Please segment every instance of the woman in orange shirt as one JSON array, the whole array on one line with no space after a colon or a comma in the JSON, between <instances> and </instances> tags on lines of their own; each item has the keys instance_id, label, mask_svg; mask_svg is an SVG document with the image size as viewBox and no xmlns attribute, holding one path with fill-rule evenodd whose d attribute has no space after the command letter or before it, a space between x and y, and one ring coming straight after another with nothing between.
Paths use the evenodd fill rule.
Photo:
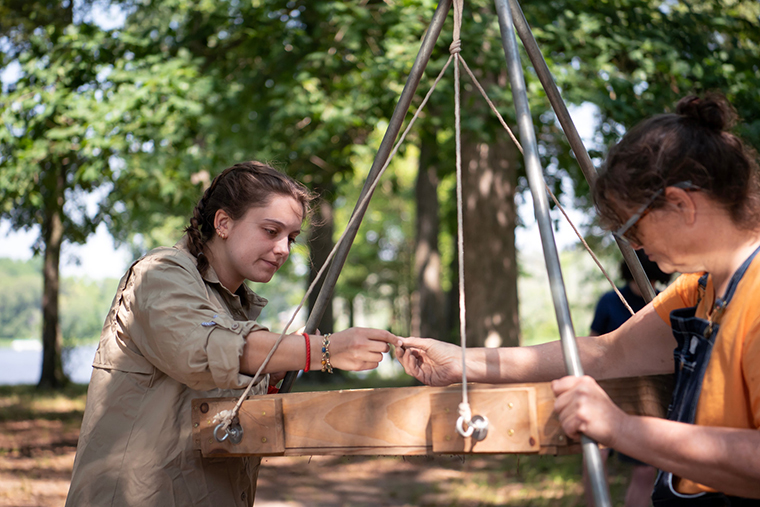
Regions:
<instances>
[{"instance_id":1,"label":"woman in orange shirt","mask_svg":"<svg viewBox=\"0 0 760 507\"><path fill-rule=\"evenodd\" d=\"M687 506L760 505L760 309L760 182L757 155L728 130L736 115L722 96L688 97L680 100L675 113L656 116L636 126L611 150L593 190L602 223L637 248L642 248L663 271L686 273L618 329L600 337L578 338L578 345L586 377L566 377L559 341L533 347L501 348L486 354L484 348L468 351L467 376L476 382L554 381L555 409L568 436L577 437L582 433L604 445L660 468L652 499L656 506ZM614 404L593 379L670 373L675 359L676 385L668 419L626 415ZM398 354L407 372L428 384L443 385L461 380L461 356L457 346L427 339L408 338Z\"/></svg>"}]
</instances>

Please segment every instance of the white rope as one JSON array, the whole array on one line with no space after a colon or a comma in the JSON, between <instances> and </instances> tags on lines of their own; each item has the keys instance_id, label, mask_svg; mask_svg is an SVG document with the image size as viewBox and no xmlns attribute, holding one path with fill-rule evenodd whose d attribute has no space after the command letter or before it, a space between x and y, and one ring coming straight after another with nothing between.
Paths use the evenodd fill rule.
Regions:
<instances>
[{"instance_id":1,"label":"white rope","mask_svg":"<svg viewBox=\"0 0 760 507\"><path fill-rule=\"evenodd\" d=\"M239 412L240 408L271 358L284 338L290 326L328 267L338 249L345 239L349 230L360 217L360 213L355 213L349 221L346 227L304 295L301 301L283 330L247 387L232 410L222 411L215 416L225 430L230 426ZM453 59L453 54L445 64L399 139L386 161L369 188L367 193L355 209L362 209L367 205L382 176L397 153L404 140L428 101L444 74Z\"/></svg>"},{"instance_id":2,"label":"white rope","mask_svg":"<svg viewBox=\"0 0 760 507\"><path fill-rule=\"evenodd\" d=\"M458 264L459 308L460 340L462 363L462 400L458 408L460 417L457 419L456 428L459 434L466 438L472 435L474 428L471 423L472 415L468 399L466 357L466 319L464 255L463 198L462 159L461 150L461 110L460 81L461 41L460 37L462 20L463 0L454 0L453 4L454 18L453 41L450 47L450 53L454 58L455 123L456 165L457 232ZM467 429L463 428L466 423Z\"/></svg>"},{"instance_id":3,"label":"white rope","mask_svg":"<svg viewBox=\"0 0 760 507\"><path fill-rule=\"evenodd\" d=\"M617 287L597 257L574 224L557 198L546 183L544 183L547 191L562 214L594 261L610 284L622 303L633 316L635 313ZM524 154L523 148L512 131L507 124L473 73L467 65L464 59L460 57L463 66L481 94L497 117L502 126L508 133L510 137L520 152Z\"/></svg>"},{"instance_id":4,"label":"white rope","mask_svg":"<svg viewBox=\"0 0 760 507\"><path fill-rule=\"evenodd\" d=\"M633 317L635 312L623 296L609 275L576 227L556 197L546 183L545 184L547 191L553 200L555 204L561 212L594 261L604 275L623 304Z\"/></svg>"}]
</instances>

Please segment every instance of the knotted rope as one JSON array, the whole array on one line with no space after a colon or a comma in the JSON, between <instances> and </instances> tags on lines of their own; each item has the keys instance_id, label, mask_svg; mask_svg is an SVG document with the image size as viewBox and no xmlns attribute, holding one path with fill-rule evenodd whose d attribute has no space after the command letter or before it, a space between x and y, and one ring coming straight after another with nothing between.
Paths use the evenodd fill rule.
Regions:
<instances>
[{"instance_id":1,"label":"knotted rope","mask_svg":"<svg viewBox=\"0 0 760 507\"><path fill-rule=\"evenodd\" d=\"M466 333L465 318L466 314L464 290L464 258L463 223L462 210L463 206L461 166L461 123L460 100L460 79L459 64L461 64L520 152L524 155L524 151L520 143L499 112L478 80L461 55L461 41L460 37L462 20L463 0L454 0L453 5L454 16L453 41L449 48L450 53L454 58L455 88L455 130L456 152L457 194L457 213L459 269L460 338L462 354L462 402L459 406L460 417L457 422L457 430L464 437L470 437L473 432L471 409L468 401L466 367ZM622 303L631 314L635 313L623 296L595 254L574 224L557 198L548 185L544 182L546 190L596 264L610 284ZM468 430L463 430L463 423L468 424Z\"/></svg>"},{"instance_id":2,"label":"knotted rope","mask_svg":"<svg viewBox=\"0 0 760 507\"><path fill-rule=\"evenodd\" d=\"M458 406L459 417L456 424L457 432L464 438L470 437L473 433L471 408L469 404L467 387L466 348L466 316L463 225L463 190L461 143L461 108L460 85L460 74L459 63L463 60L461 56L461 38L460 40L463 5L463 0L454 0L453 5L454 24L453 31L453 40L449 48L450 54L454 59L455 122L456 168L457 230L458 268L460 341L462 362L462 401Z\"/></svg>"}]
</instances>

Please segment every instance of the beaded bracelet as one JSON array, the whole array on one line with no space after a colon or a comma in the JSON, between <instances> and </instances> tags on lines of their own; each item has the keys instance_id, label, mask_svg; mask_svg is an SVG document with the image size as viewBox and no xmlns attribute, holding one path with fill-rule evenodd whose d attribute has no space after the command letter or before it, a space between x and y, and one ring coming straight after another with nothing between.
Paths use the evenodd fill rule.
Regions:
<instances>
[{"instance_id":1,"label":"beaded bracelet","mask_svg":"<svg viewBox=\"0 0 760 507\"><path fill-rule=\"evenodd\" d=\"M308 372L310 369L310 355L311 357L310 350L310 339L308 334L304 332L304 333L301 334L305 337L306 355L305 366L303 370L304 372Z\"/></svg>"},{"instance_id":2,"label":"beaded bracelet","mask_svg":"<svg viewBox=\"0 0 760 507\"><path fill-rule=\"evenodd\" d=\"M332 335L329 333L323 336L322 347L322 362L321 360L322 367L321 371L324 372L333 373L333 368L330 361L329 344L330 344L329 337Z\"/></svg>"}]
</instances>

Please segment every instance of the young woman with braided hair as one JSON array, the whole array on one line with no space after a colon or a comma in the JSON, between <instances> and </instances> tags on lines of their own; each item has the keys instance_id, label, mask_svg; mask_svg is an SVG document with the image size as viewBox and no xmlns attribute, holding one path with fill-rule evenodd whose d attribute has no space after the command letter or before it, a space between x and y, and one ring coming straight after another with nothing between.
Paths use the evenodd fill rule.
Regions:
<instances>
[{"instance_id":1,"label":"young woman with braided hair","mask_svg":"<svg viewBox=\"0 0 760 507\"><path fill-rule=\"evenodd\" d=\"M185 237L172 248L157 248L133 264L122 279L103 328L88 393L67 506L249 506L253 505L259 458L204 458L192 447L191 400L206 397L240 396L280 335L268 331L256 321L266 302L243 283L247 280L266 284L286 260L307 214L312 196L304 187L271 167L257 162L247 162L228 168L215 178L196 207ZM279 378L287 371L317 369L368 370L376 367L397 337L383 330L353 328L333 334L329 340L329 359L323 366L322 341L300 334L286 335L263 372ZM251 393L266 394L269 375L264 375Z\"/></svg>"},{"instance_id":2,"label":"young woman with braided hair","mask_svg":"<svg viewBox=\"0 0 760 507\"><path fill-rule=\"evenodd\" d=\"M566 377L559 341L532 347L467 350L467 378L477 382L553 381L555 409L566 433L575 439L582 433L602 444L661 469L651 498L656 506L760 506L760 264L760 176L756 153L728 130L736 115L722 96L688 97L679 101L675 113L656 116L631 129L610 152L592 192L603 224L617 235L644 251L663 271L684 273L656 298L618 328L601 336L578 338L578 345L586 377ZM674 358L676 383L667 419L627 415L615 405L593 379L672 373ZM461 356L457 346L422 338L408 338L395 350L406 371L427 384L444 385L461 380Z\"/></svg>"}]
</instances>

